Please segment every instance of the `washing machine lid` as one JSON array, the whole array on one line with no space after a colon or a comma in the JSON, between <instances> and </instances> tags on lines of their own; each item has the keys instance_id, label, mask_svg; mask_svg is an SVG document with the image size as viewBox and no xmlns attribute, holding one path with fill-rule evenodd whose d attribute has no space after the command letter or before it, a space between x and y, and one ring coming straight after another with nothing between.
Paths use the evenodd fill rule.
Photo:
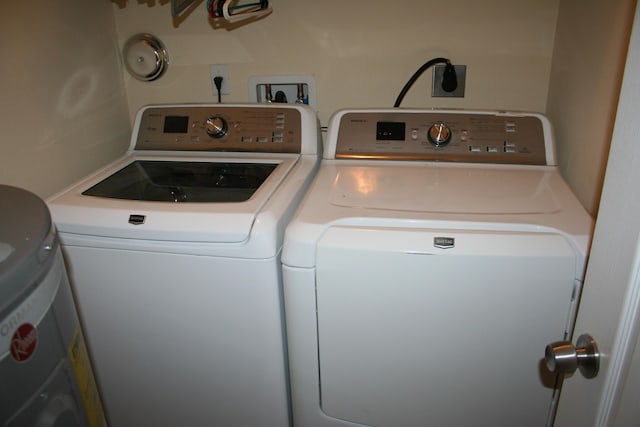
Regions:
<instances>
[{"instance_id":1,"label":"washing machine lid","mask_svg":"<svg viewBox=\"0 0 640 427\"><path fill-rule=\"evenodd\" d=\"M59 232L108 237L165 241L239 243L247 240L259 214L268 200L273 196L297 162L299 154L244 154L200 153L142 154L134 152L113 163L97 173L49 200L49 206Z\"/></svg>"},{"instance_id":2,"label":"washing machine lid","mask_svg":"<svg viewBox=\"0 0 640 427\"><path fill-rule=\"evenodd\" d=\"M20 295L31 287L47 265L51 262L52 250L55 236L53 232L50 215L46 205L39 197L25 190L10 186L0 185L0 209L2 220L0 224L0 320L4 317L5 312Z\"/></svg>"}]
</instances>

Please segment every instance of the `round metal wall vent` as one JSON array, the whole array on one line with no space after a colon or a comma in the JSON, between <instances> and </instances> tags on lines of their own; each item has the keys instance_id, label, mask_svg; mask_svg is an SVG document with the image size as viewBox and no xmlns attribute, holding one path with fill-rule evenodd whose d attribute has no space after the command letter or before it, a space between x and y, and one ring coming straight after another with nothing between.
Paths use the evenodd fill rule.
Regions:
<instances>
[{"instance_id":1,"label":"round metal wall vent","mask_svg":"<svg viewBox=\"0 0 640 427\"><path fill-rule=\"evenodd\" d=\"M153 35L146 33L140 33L132 36L125 44L123 50L123 56L125 67L130 74L137 79L143 81L152 81L157 79L163 75L168 66L168 55L165 47L161 41Z\"/></svg>"}]
</instances>

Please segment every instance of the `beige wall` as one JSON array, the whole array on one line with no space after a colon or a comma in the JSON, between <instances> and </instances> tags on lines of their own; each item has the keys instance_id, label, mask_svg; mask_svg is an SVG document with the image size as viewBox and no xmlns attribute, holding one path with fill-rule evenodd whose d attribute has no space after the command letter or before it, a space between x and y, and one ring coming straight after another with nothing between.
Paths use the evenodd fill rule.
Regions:
<instances>
[{"instance_id":1,"label":"beige wall","mask_svg":"<svg viewBox=\"0 0 640 427\"><path fill-rule=\"evenodd\" d=\"M556 24L558 0L384 0L273 0L273 14L257 22L232 28L215 28L215 23L208 19L204 0L181 22L172 22L169 2L158 0L139 1L113 0L115 18L121 45L132 35L139 32L152 32L164 42L169 52L170 63L167 75L152 83L139 82L125 74L125 83L131 115L143 104L158 102L215 102L209 79L209 64L229 64L231 95L224 97L223 102L244 102L248 100L248 79L254 75L311 75L316 79L318 113L323 125L334 110L347 107L391 107L398 93L409 77L426 61L437 56L450 57L454 63L467 65L467 95L461 99L430 98L431 69L416 83L401 106L476 108L496 108L544 112Z\"/></svg>"},{"instance_id":2,"label":"beige wall","mask_svg":"<svg viewBox=\"0 0 640 427\"><path fill-rule=\"evenodd\" d=\"M0 17L0 51L3 56L0 62L0 92L2 96L0 107L0 183L25 188L43 197L47 197L120 154L127 148L129 132L128 108L125 100L111 3L103 0L35 0L27 2L16 1L3 5Z\"/></svg>"},{"instance_id":3,"label":"beige wall","mask_svg":"<svg viewBox=\"0 0 640 427\"><path fill-rule=\"evenodd\" d=\"M333 111L346 107L391 106L408 77L429 58L443 55L468 66L467 92L464 99L430 98L431 72L427 71L406 96L403 106L505 109L547 112L555 125L562 172L590 212L596 211L609 141L634 0L482 0L399 0L389 9L389 2L356 0L343 1L280 0L272 2L275 12L261 21L235 27L218 27L207 17L203 1L179 23L171 20L169 0L86 0L36 0L32 2L12 2L0 15L1 38L0 89L3 96L0 118L3 134L0 144L0 183L20 186L46 197L114 158L127 148L131 117L141 105L154 102L214 102L209 79L209 64L228 64L232 94L224 98L225 103L248 101L248 79L254 75L311 75L316 79L318 113L324 126ZM167 44L170 57L169 73L156 82L142 84L121 71L121 46L130 35L142 31L153 32Z\"/></svg>"},{"instance_id":4,"label":"beige wall","mask_svg":"<svg viewBox=\"0 0 640 427\"><path fill-rule=\"evenodd\" d=\"M597 210L613 126L635 2L635 0L560 0L559 12L547 108L547 114L555 126L561 171L585 207L594 215Z\"/></svg>"}]
</instances>

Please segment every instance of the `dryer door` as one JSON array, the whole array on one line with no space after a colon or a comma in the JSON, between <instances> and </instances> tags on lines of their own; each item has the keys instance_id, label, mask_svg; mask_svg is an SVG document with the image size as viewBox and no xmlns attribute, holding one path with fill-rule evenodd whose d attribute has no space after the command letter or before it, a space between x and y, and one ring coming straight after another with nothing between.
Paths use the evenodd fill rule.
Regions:
<instances>
[{"instance_id":1,"label":"dryer door","mask_svg":"<svg viewBox=\"0 0 640 427\"><path fill-rule=\"evenodd\" d=\"M329 416L353 422L381 427L438 426L540 426L546 424L554 394L555 378L544 367L541 347L568 334L580 285L576 278L576 257L569 243L559 234L482 231L350 228L332 227L319 242L317 257L317 296L320 382L322 409Z\"/></svg>"}]
</instances>

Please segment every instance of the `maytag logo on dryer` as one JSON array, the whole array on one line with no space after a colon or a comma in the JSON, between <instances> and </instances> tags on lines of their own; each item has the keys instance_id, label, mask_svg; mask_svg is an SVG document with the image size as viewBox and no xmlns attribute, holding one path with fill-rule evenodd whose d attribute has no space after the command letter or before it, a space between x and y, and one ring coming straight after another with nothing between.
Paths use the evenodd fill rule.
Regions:
<instances>
[{"instance_id":1,"label":"maytag logo on dryer","mask_svg":"<svg viewBox=\"0 0 640 427\"><path fill-rule=\"evenodd\" d=\"M146 217L145 215L135 214L130 214L128 222L133 225L141 225L145 223Z\"/></svg>"},{"instance_id":2,"label":"maytag logo on dryer","mask_svg":"<svg viewBox=\"0 0 640 427\"><path fill-rule=\"evenodd\" d=\"M455 238L449 237L434 237L434 247L442 249L447 249L454 248L455 246Z\"/></svg>"}]
</instances>

